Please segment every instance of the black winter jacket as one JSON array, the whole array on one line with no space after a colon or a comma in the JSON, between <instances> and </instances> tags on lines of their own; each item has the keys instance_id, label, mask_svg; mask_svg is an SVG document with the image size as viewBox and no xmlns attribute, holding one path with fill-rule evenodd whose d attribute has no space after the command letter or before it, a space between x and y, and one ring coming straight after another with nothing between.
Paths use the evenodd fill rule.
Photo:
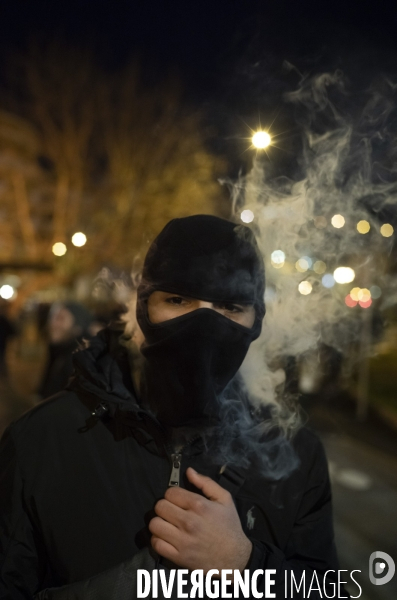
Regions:
<instances>
[{"instance_id":1,"label":"black winter jacket","mask_svg":"<svg viewBox=\"0 0 397 600\"><path fill-rule=\"evenodd\" d=\"M134 597L134 569L155 564L150 555L150 535L147 524L154 515L153 507L167 490L171 469L170 449L160 430L135 401L124 350L107 330L99 334L87 349L76 354L76 375L71 387L31 410L10 426L3 437L0 454L0 599L5 600L29 600L33 598L118 599ZM277 598L284 598L284 573L293 571L297 580L305 569L308 575L315 569L319 577L325 571L338 569L333 538L330 488L324 451L316 436L303 427L293 440L300 460L300 467L285 480L273 482L251 472L234 487L234 498L244 531L254 544L248 568L253 569L277 569ZM182 474L189 465L223 484L227 480L219 475L220 465L212 464L198 440L185 448L182 454ZM103 418L91 417L91 411L102 401L109 408ZM313 591L311 599L323 597ZM182 486L187 484L182 475Z\"/></svg>"}]
</instances>

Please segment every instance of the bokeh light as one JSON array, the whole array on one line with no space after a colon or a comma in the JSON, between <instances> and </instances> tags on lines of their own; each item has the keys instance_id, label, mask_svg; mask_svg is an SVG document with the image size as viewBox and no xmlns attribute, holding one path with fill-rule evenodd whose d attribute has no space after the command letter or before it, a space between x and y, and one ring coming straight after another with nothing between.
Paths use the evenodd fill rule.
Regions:
<instances>
[{"instance_id":1,"label":"bokeh light","mask_svg":"<svg viewBox=\"0 0 397 600\"><path fill-rule=\"evenodd\" d=\"M245 223L249 223L253 221L254 219L254 214L251 210L247 209L246 209L242 211L240 216L241 220Z\"/></svg>"},{"instance_id":2,"label":"bokeh light","mask_svg":"<svg viewBox=\"0 0 397 600\"><path fill-rule=\"evenodd\" d=\"M271 137L268 132L264 131L258 131L253 135L252 139L252 143L255 148L260 149L264 149L268 147L271 143Z\"/></svg>"},{"instance_id":3,"label":"bokeh light","mask_svg":"<svg viewBox=\"0 0 397 600\"><path fill-rule=\"evenodd\" d=\"M393 235L394 231L394 229L392 225L390 224L385 224L381 226L380 231L381 235L384 237L390 237Z\"/></svg>"},{"instance_id":4,"label":"bokeh light","mask_svg":"<svg viewBox=\"0 0 397 600\"><path fill-rule=\"evenodd\" d=\"M87 241L87 238L85 234L81 232L77 232L72 236L71 240L74 246L79 247L81 247L85 245Z\"/></svg>"},{"instance_id":5,"label":"bokeh light","mask_svg":"<svg viewBox=\"0 0 397 600\"><path fill-rule=\"evenodd\" d=\"M337 283L342 284L349 283L353 281L355 277L355 273L353 269L349 267L338 267L334 272L333 274L334 278Z\"/></svg>"},{"instance_id":6,"label":"bokeh light","mask_svg":"<svg viewBox=\"0 0 397 600\"><path fill-rule=\"evenodd\" d=\"M353 307L357 306L358 302L358 301L353 298L352 298L351 294L348 294L345 298L345 303L347 306L352 308Z\"/></svg>"},{"instance_id":7,"label":"bokeh light","mask_svg":"<svg viewBox=\"0 0 397 600\"><path fill-rule=\"evenodd\" d=\"M52 251L55 256L62 256L66 254L67 250L67 248L65 244L61 242L56 242L52 247Z\"/></svg>"},{"instance_id":8,"label":"bokeh light","mask_svg":"<svg viewBox=\"0 0 397 600\"><path fill-rule=\"evenodd\" d=\"M298 287L299 292L303 295L309 295L312 291L312 284L308 281L301 281Z\"/></svg>"},{"instance_id":9,"label":"bokeh light","mask_svg":"<svg viewBox=\"0 0 397 600\"><path fill-rule=\"evenodd\" d=\"M15 293L16 293L14 289L11 285L7 284L5 284L0 287L0 297L5 300L9 300L14 297Z\"/></svg>"},{"instance_id":10,"label":"bokeh light","mask_svg":"<svg viewBox=\"0 0 397 600\"><path fill-rule=\"evenodd\" d=\"M375 286L371 286L370 289L371 296L373 299L377 299L381 297L382 293L381 289L379 286L373 285Z\"/></svg>"},{"instance_id":11,"label":"bokeh light","mask_svg":"<svg viewBox=\"0 0 397 600\"><path fill-rule=\"evenodd\" d=\"M353 300L357 302L358 302L359 298L359 292L362 290L358 287L354 287L350 292L350 295Z\"/></svg>"},{"instance_id":12,"label":"bokeh light","mask_svg":"<svg viewBox=\"0 0 397 600\"><path fill-rule=\"evenodd\" d=\"M370 290L366 288L361 288L363 289L360 289L357 295L358 295L358 300L363 302L367 302L370 298L371 300L371 294Z\"/></svg>"},{"instance_id":13,"label":"bokeh light","mask_svg":"<svg viewBox=\"0 0 397 600\"><path fill-rule=\"evenodd\" d=\"M360 220L357 224L357 231L361 234L365 234L369 232L370 230L370 224L368 221L364 220Z\"/></svg>"},{"instance_id":14,"label":"bokeh light","mask_svg":"<svg viewBox=\"0 0 397 600\"><path fill-rule=\"evenodd\" d=\"M333 216L331 220L331 224L336 228L342 228L345 224L345 219L342 215L338 214L337 214Z\"/></svg>"},{"instance_id":15,"label":"bokeh light","mask_svg":"<svg viewBox=\"0 0 397 600\"><path fill-rule=\"evenodd\" d=\"M274 268L281 268L284 266L285 260L285 253L281 250L276 250L272 252L271 257L271 263Z\"/></svg>"},{"instance_id":16,"label":"bokeh light","mask_svg":"<svg viewBox=\"0 0 397 600\"><path fill-rule=\"evenodd\" d=\"M322 285L327 288L332 288L335 284L335 280L332 274L328 273L329 274L325 274L322 278Z\"/></svg>"},{"instance_id":17,"label":"bokeh light","mask_svg":"<svg viewBox=\"0 0 397 600\"><path fill-rule=\"evenodd\" d=\"M316 261L313 266L313 270L318 274L322 274L325 273L326 269L326 263L320 260L318 261Z\"/></svg>"},{"instance_id":18,"label":"bokeh light","mask_svg":"<svg viewBox=\"0 0 397 600\"><path fill-rule=\"evenodd\" d=\"M372 299L370 297L370 299L366 301L360 300L359 303L360 307L364 308L368 308L370 307L372 303Z\"/></svg>"},{"instance_id":19,"label":"bokeh light","mask_svg":"<svg viewBox=\"0 0 397 600\"><path fill-rule=\"evenodd\" d=\"M306 258L301 258L295 263L295 267L297 271L302 273L307 271L310 267L310 266Z\"/></svg>"}]
</instances>

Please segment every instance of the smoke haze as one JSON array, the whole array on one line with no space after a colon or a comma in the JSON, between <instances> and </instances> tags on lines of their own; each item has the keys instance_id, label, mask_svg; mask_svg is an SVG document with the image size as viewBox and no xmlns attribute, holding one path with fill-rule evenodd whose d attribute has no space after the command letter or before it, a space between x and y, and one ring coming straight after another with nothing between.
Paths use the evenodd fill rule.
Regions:
<instances>
[{"instance_id":1,"label":"smoke haze","mask_svg":"<svg viewBox=\"0 0 397 600\"><path fill-rule=\"evenodd\" d=\"M298 358L311 351L317 351L321 342L341 352L357 340L365 313L381 308L394 294L385 272L392 245L392 237L385 238L379 233L383 222L393 223L397 198L396 173L396 85L384 78L374 82L366 92L353 92L341 71L303 78L297 90L284 95L284 103L292 108L303 139L301 156L297 157L303 177L298 180L267 176L271 173L272 147L268 157L258 155L249 174L233 187L234 216L237 220L244 209L254 213L253 227L266 263L267 285L267 312L261 337L252 346L242 369L248 390L257 403L267 402L279 408L277 391L285 378L283 368L274 369L273 365L282 357ZM380 299L374 299L371 308L347 307L345 298L353 287L368 288L376 285L383 291ZM354 282L324 287L322 278L328 274L328 283L335 269L340 266L354 268L355 274ZM369 222L370 232L361 235L355 226L362 220ZM304 257L311 267L302 273L296 269L296 262ZM336 228L330 223L333 215L343 215L344 227ZM279 250L286 256L281 265L271 260L272 252ZM312 268L318 260L325 263L322 273L316 273ZM303 291L312 290L306 295L300 293L299 286L303 281Z\"/></svg>"}]
</instances>

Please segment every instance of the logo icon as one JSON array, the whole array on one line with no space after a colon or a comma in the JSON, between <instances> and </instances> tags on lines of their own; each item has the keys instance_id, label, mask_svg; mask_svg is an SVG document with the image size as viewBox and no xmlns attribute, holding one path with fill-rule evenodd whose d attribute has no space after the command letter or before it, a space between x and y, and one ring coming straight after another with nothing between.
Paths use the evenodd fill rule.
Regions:
<instances>
[{"instance_id":1,"label":"logo icon","mask_svg":"<svg viewBox=\"0 0 397 600\"><path fill-rule=\"evenodd\" d=\"M255 521L255 517L253 515L253 511L255 507L256 506L253 506L248 510L247 515L247 527L250 531L251 530L254 528Z\"/></svg>"},{"instance_id":2,"label":"logo icon","mask_svg":"<svg viewBox=\"0 0 397 600\"><path fill-rule=\"evenodd\" d=\"M375 585L383 585L389 582L393 577L395 573L395 563L391 556L384 552L380 551L376 551L371 554L369 561L369 577L371 582ZM378 576L383 575L380 577Z\"/></svg>"}]
</instances>

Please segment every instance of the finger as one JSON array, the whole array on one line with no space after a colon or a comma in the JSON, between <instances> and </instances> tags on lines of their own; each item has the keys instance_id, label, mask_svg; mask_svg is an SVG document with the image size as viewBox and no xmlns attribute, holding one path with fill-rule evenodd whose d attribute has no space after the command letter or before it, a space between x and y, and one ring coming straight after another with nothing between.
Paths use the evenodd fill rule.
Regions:
<instances>
[{"instance_id":1,"label":"finger","mask_svg":"<svg viewBox=\"0 0 397 600\"><path fill-rule=\"evenodd\" d=\"M159 517L154 517L149 524L149 529L152 534L157 537L167 542L177 548L180 537L180 532L178 528Z\"/></svg>"},{"instance_id":2,"label":"finger","mask_svg":"<svg viewBox=\"0 0 397 600\"><path fill-rule=\"evenodd\" d=\"M164 498L157 502L154 508L156 515L160 517L166 521L177 527L183 523L184 517L187 511L180 507L175 504Z\"/></svg>"},{"instance_id":3,"label":"finger","mask_svg":"<svg viewBox=\"0 0 397 600\"><path fill-rule=\"evenodd\" d=\"M193 468L189 467L186 472L188 478L191 483L196 487L201 490L206 497L212 501L215 501L224 504L228 504L231 500L231 496L229 492L223 488L211 478L200 474L196 472Z\"/></svg>"},{"instance_id":4,"label":"finger","mask_svg":"<svg viewBox=\"0 0 397 600\"><path fill-rule=\"evenodd\" d=\"M194 509L197 504L201 501L207 502L207 500L202 496L198 494L179 487L168 488L165 494L165 499L177 507L186 510L190 510Z\"/></svg>"},{"instance_id":5,"label":"finger","mask_svg":"<svg viewBox=\"0 0 397 600\"><path fill-rule=\"evenodd\" d=\"M176 561L179 554L176 548L167 542L157 536L153 535L151 539L151 544L154 550L161 556L174 562Z\"/></svg>"}]
</instances>

